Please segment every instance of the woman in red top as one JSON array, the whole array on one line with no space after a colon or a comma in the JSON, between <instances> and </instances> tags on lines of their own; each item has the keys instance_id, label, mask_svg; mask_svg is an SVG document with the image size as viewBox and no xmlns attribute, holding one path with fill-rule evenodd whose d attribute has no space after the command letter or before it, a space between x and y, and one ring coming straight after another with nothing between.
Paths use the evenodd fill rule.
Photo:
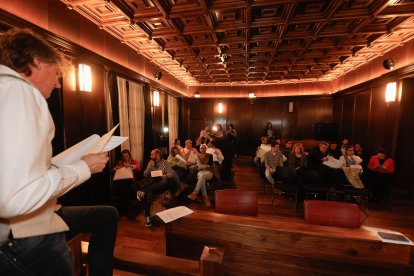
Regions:
<instances>
[{"instance_id":1,"label":"woman in red top","mask_svg":"<svg viewBox=\"0 0 414 276\"><path fill-rule=\"evenodd\" d=\"M136 160L132 159L131 152L127 149L122 150L122 158L113 169L115 175L111 191L113 197L113 201L120 215L127 215L129 216L135 211L131 209L132 205L132 200L135 199L135 193L132 185L133 185L136 178L136 173L141 171L141 168ZM116 171L121 169L126 169L126 171L120 174L120 170L118 175ZM122 174L121 178L117 179L120 175ZM131 173L128 175L129 169Z\"/></svg>"},{"instance_id":2,"label":"woman in red top","mask_svg":"<svg viewBox=\"0 0 414 276\"><path fill-rule=\"evenodd\" d=\"M395 167L393 159L387 155L387 151L382 148L377 150L377 154L371 157L368 164L368 168L370 171L370 179L372 198L373 201L377 201L383 199L389 200L389 196L391 179L392 174L395 172Z\"/></svg>"}]
</instances>

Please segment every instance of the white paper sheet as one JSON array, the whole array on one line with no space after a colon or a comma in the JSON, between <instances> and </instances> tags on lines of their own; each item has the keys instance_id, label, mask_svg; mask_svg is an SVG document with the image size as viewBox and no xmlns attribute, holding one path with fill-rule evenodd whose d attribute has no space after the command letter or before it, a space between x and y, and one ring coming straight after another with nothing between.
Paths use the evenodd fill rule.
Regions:
<instances>
[{"instance_id":1,"label":"white paper sheet","mask_svg":"<svg viewBox=\"0 0 414 276\"><path fill-rule=\"evenodd\" d=\"M134 178L133 177L133 173L131 168L129 168L123 167L116 170L115 173L113 180L130 179Z\"/></svg>"},{"instance_id":2,"label":"white paper sheet","mask_svg":"<svg viewBox=\"0 0 414 276\"><path fill-rule=\"evenodd\" d=\"M194 212L193 211L185 206L179 206L177 207L165 210L161 212L156 213L156 215L162 219L164 223L168 223L182 217L190 214Z\"/></svg>"},{"instance_id":3,"label":"white paper sheet","mask_svg":"<svg viewBox=\"0 0 414 276\"><path fill-rule=\"evenodd\" d=\"M402 244L414 246L414 243L404 235L402 233L390 230L378 228L364 226L362 227L374 233L382 242L398 244Z\"/></svg>"},{"instance_id":4,"label":"white paper sheet","mask_svg":"<svg viewBox=\"0 0 414 276\"><path fill-rule=\"evenodd\" d=\"M151 171L151 177L159 177L163 176L162 170L157 170L155 171Z\"/></svg>"}]
</instances>

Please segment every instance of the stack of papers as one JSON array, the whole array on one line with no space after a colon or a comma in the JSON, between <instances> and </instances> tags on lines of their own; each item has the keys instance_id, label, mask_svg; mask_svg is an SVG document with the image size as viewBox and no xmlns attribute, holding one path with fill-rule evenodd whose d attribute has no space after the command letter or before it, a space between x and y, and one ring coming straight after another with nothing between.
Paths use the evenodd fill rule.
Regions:
<instances>
[{"instance_id":1,"label":"stack of papers","mask_svg":"<svg viewBox=\"0 0 414 276\"><path fill-rule=\"evenodd\" d=\"M157 216L161 218L164 222L164 223L168 223L182 217L190 214L194 212L193 211L185 206L180 206L178 207L177 207L165 210L161 212L156 213Z\"/></svg>"},{"instance_id":2,"label":"stack of papers","mask_svg":"<svg viewBox=\"0 0 414 276\"><path fill-rule=\"evenodd\" d=\"M414 246L414 243L404 235L402 233L385 229L378 228L368 227L365 226L364 228L376 234L378 237L382 242L400 244L405 244Z\"/></svg>"}]
</instances>

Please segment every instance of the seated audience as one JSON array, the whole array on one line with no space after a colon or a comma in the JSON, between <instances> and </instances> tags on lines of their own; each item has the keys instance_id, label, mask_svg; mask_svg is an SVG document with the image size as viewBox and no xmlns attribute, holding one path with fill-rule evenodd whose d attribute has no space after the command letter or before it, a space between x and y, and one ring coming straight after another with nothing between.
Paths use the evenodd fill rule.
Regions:
<instances>
[{"instance_id":1,"label":"seated audience","mask_svg":"<svg viewBox=\"0 0 414 276\"><path fill-rule=\"evenodd\" d=\"M131 152L127 149L122 150L122 158L113 169L116 179L116 171L121 169L125 169L130 171L130 178L123 178L115 180L114 179L111 191L115 199L115 204L118 211L120 215L124 215L130 212L131 204L131 202L134 198L134 194L133 185L136 178L135 173L141 172L141 168L136 160L132 159Z\"/></svg>"},{"instance_id":2,"label":"seated audience","mask_svg":"<svg viewBox=\"0 0 414 276\"><path fill-rule=\"evenodd\" d=\"M342 162L344 167L348 167L352 165L359 165L361 164L363 160L358 156L353 153L355 153L354 148L352 145L348 145L345 149L345 154L341 156L340 155L339 161L341 161Z\"/></svg>"},{"instance_id":3,"label":"seated audience","mask_svg":"<svg viewBox=\"0 0 414 276\"><path fill-rule=\"evenodd\" d=\"M207 143L210 138L211 133L210 128L207 124L204 129L200 131L200 133L199 138L203 138L205 139L205 143Z\"/></svg>"},{"instance_id":4,"label":"seated audience","mask_svg":"<svg viewBox=\"0 0 414 276\"><path fill-rule=\"evenodd\" d=\"M217 130L215 132L216 137L223 138L224 138L224 132L222 128L221 124L217 124Z\"/></svg>"},{"instance_id":5,"label":"seated audience","mask_svg":"<svg viewBox=\"0 0 414 276\"><path fill-rule=\"evenodd\" d=\"M283 155L281 151L279 149L280 145L276 142L272 142L271 145L271 150L267 152L264 154L265 174L266 177L271 184L274 184L274 179L272 175L276 170L277 165L278 166L283 166Z\"/></svg>"},{"instance_id":6,"label":"seated audience","mask_svg":"<svg viewBox=\"0 0 414 276\"><path fill-rule=\"evenodd\" d=\"M204 143L203 141L205 140L204 137L202 138L197 138L195 142L195 147L193 147L197 150L198 154L200 152L200 148L201 144L205 144Z\"/></svg>"},{"instance_id":7,"label":"seated audience","mask_svg":"<svg viewBox=\"0 0 414 276\"><path fill-rule=\"evenodd\" d=\"M341 151L338 147L338 145L336 141L332 141L329 145L328 152L328 156L331 156L335 158L336 159L338 159L343 155Z\"/></svg>"},{"instance_id":8,"label":"seated audience","mask_svg":"<svg viewBox=\"0 0 414 276\"><path fill-rule=\"evenodd\" d=\"M145 227L151 227L152 225L151 215L150 213L152 201L155 194L159 194L164 192L169 189L180 188L185 190L185 185L181 181L177 175L166 160L162 159L161 152L157 149L151 150L150 159L147 166L144 172L145 179L139 183L139 189L137 192L137 198L139 201L144 200L144 205ZM152 177L151 173L156 171L161 171L162 176L156 176ZM174 186L168 181L170 178L174 182Z\"/></svg>"},{"instance_id":9,"label":"seated audience","mask_svg":"<svg viewBox=\"0 0 414 276\"><path fill-rule=\"evenodd\" d=\"M329 160L327 156L328 150L328 146L329 146L327 142L321 142L319 146L311 148L308 157L308 161L309 175L312 175L314 177L318 177L321 183L333 187L336 185L335 180L335 169L328 167L322 163Z\"/></svg>"},{"instance_id":10,"label":"seated audience","mask_svg":"<svg viewBox=\"0 0 414 276\"><path fill-rule=\"evenodd\" d=\"M180 143L181 143L179 139L177 138L176 140L175 138L174 145L175 146L180 150L184 149L182 148L184 147L181 147Z\"/></svg>"},{"instance_id":11,"label":"seated audience","mask_svg":"<svg viewBox=\"0 0 414 276\"><path fill-rule=\"evenodd\" d=\"M394 162L392 158L388 156L386 149L382 148L377 150L377 154L371 157L368 164L368 168L370 172L368 178L369 176L369 181L370 187L372 194L372 200L376 201L384 199L389 200L389 192L391 181L391 177L395 171L395 167Z\"/></svg>"},{"instance_id":12,"label":"seated audience","mask_svg":"<svg viewBox=\"0 0 414 276\"><path fill-rule=\"evenodd\" d=\"M282 152L285 157L288 157L290 154L292 150L293 143L292 139L287 139L285 142L285 143L282 148Z\"/></svg>"},{"instance_id":13,"label":"seated audience","mask_svg":"<svg viewBox=\"0 0 414 276\"><path fill-rule=\"evenodd\" d=\"M224 159L224 157L220 149L216 148L215 143L216 142L212 141L207 145L207 153L212 154L214 163L215 162L217 162L221 165Z\"/></svg>"},{"instance_id":14,"label":"seated audience","mask_svg":"<svg viewBox=\"0 0 414 276\"><path fill-rule=\"evenodd\" d=\"M342 155L345 155L346 153L346 147L350 144L348 139L346 138L344 138L341 143L341 150L340 148Z\"/></svg>"},{"instance_id":15,"label":"seated audience","mask_svg":"<svg viewBox=\"0 0 414 276\"><path fill-rule=\"evenodd\" d=\"M303 172L308 166L307 156L304 151L303 145L300 143L296 143L293 147L293 149L288 156L288 158L287 163L288 167L292 167L295 168L298 173L299 174Z\"/></svg>"},{"instance_id":16,"label":"seated audience","mask_svg":"<svg viewBox=\"0 0 414 276\"><path fill-rule=\"evenodd\" d=\"M256 156L254 158L254 164L259 168L263 165L264 161L264 154L268 151L270 151L271 147L269 143L268 145L268 140L267 136L265 136L261 138L261 145L257 148L256 152Z\"/></svg>"},{"instance_id":17,"label":"seated audience","mask_svg":"<svg viewBox=\"0 0 414 276\"><path fill-rule=\"evenodd\" d=\"M187 172L187 163L181 153L181 152L177 146L173 146L170 150L170 153L167 159L167 161L170 165L171 167L176 173L179 177L181 181L185 181L186 180Z\"/></svg>"},{"instance_id":18,"label":"seated audience","mask_svg":"<svg viewBox=\"0 0 414 276\"><path fill-rule=\"evenodd\" d=\"M198 194L201 188L203 197L203 201L206 206L211 206L208 196L207 197L206 181L213 178L213 156L206 152L207 148L205 144L200 146L201 153L198 155L197 164L198 171L197 176L197 182L196 186L194 190L188 197L189 199L194 200L196 199Z\"/></svg>"},{"instance_id":19,"label":"seated audience","mask_svg":"<svg viewBox=\"0 0 414 276\"><path fill-rule=\"evenodd\" d=\"M360 143L356 143L354 146L355 155L361 157L362 161L361 166L362 164L363 169L366 169L368 164L369 158L370 160L368 153L365 151L364 146L364 145Z\"/></svg>"}]
</instances>

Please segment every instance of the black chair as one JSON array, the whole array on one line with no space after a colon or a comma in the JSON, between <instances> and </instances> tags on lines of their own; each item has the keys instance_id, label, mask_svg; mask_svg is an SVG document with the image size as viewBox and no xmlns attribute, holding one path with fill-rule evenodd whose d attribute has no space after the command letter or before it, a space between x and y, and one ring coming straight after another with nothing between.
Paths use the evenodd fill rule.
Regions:
<instances>
[{"instance_id":1,"label":"black chair","mask_svg":"<svg viewBox=\"0 0 414 276\"><path fill-rule=\"evenodd\" d=\"M277 194L280 196L284 194L289 195L293 197L293 201L294 207L293 205L294 214L296 213L299 184L297 173L295 168L278 166L273 174L273 178L275 179L275 183L272 188L273 192L272 193L272 208L274 208L275 195Z\"/></svg>"},{"instance_id":2,"label":"black chair","mask_svg":"<svg viewBox=\"0 0 414 276\"><path fill-rule=\"evenodd\" d=\"M363 212L368 216L369 191L365 188L359 189L360 188L355 188L351 185L343 185L339 188L343 191L344 195L344 201L347 202L353 203L357 203L362 212ZM365 202L365 208L361 208L361 204L364 200Z\"/></svg>"},{"instance_id":3,"label":"black chair","mask_svg":"<svg viewBox=\"0 0 414 276\"><path fill-rule=\"evenodd\" d=\"M310 170L306 172L306 174L305 179L302 184L303 188L305 192L305 198L306 200L310 199L310 195L314 199L321 196L328 200L329 188L323 180L319 173L320 172L318 172L314 170Z\"/></svg>"}]
</instances>

